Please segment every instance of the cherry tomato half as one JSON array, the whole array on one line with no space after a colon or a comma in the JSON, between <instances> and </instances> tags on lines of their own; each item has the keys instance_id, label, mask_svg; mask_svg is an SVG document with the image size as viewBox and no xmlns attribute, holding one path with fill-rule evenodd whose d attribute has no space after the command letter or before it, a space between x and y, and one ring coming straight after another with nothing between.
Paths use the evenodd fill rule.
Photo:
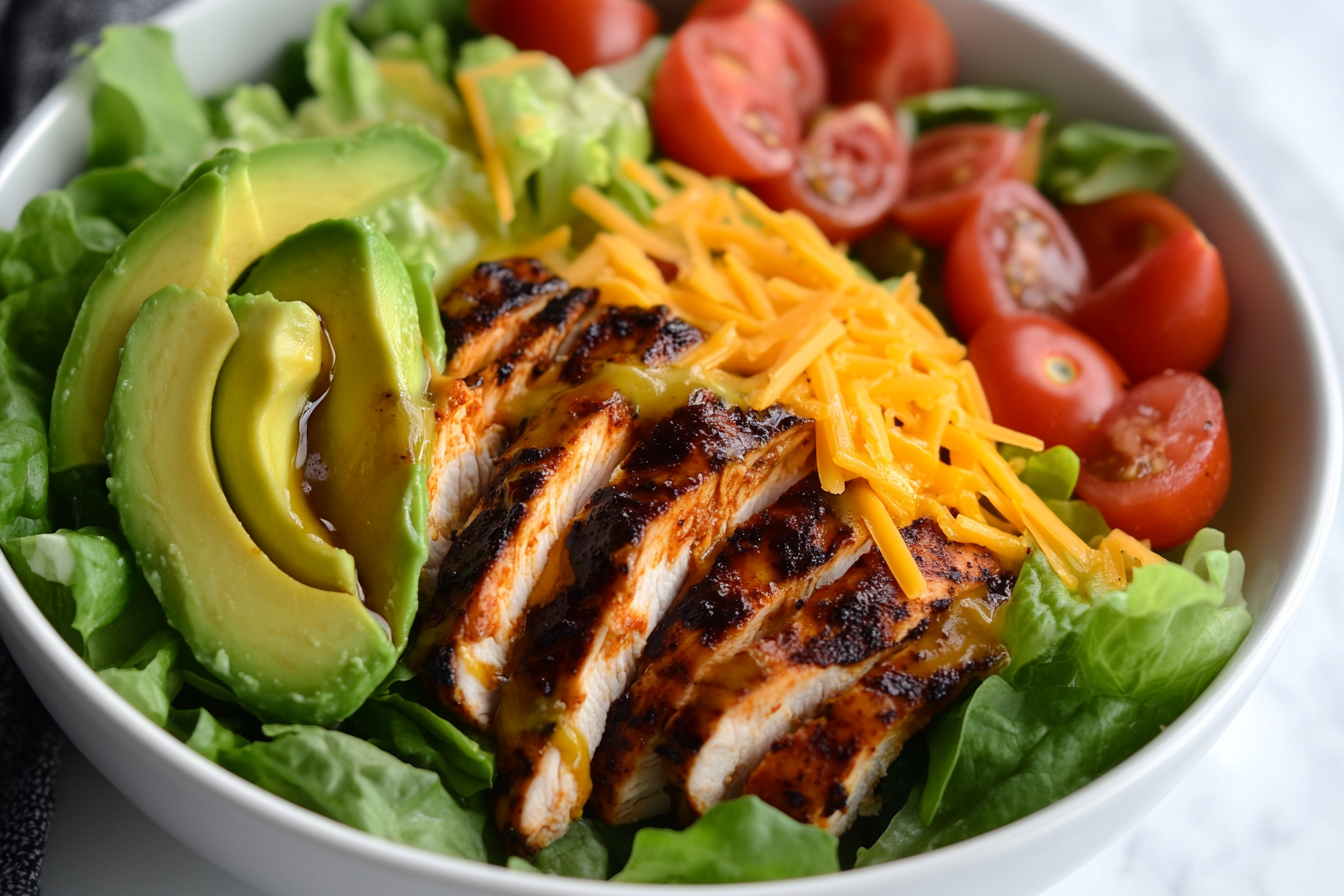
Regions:
<instances>
[{"instance_id":1,"label":"cherry tomato half","mask_svg":"<svg viewBox=\"0 0 1344 896\"><path fill-rule=\"evenodd\" d=\"M831 110L818 117L800 149L797 165L788 174L749 185L755 193L775 210L795 209L808 215L831 242L851 242L875 230L904 190L909 164L908 148L891 115L874 103L862 103L838 110Z\"/></svg>"},{"instance_id":2,"label":"cherry tomato half","mask_svg":"<svg viewBox=\"0 0 1344 896\"><path fill-rule=\"evenodd\" d=\"M705 18L687 22L676 33L655 79L652 121L658 143L669 157L711 176L723 176L748 181L783 175L793 167L802 130L796 107L777 74L786 68L782 43L744 15L724 18Z\"/></svg>"},{"instance_id":3,"label":"cherry tomato half","mask_svg":"<svg viewBox=\"0 0 1344 896\"><path fill-rule=\"evenodd\" d=\"M951 313L963 337L969 338L986 322L995 317L1031 312L1061 317L1075 309L1089 287L1087 261L1068 227L1051 204L1029 184L1018 180L1003 180L986 188L973 210L960 225L948 249L944 267L944 285Z\"/></svg>"},{"instance_id":4,"label":"cherry tomato half","mask_svg":"<svg viewBox=\"0 0 1344 896\"><path fill-rule=\"evenodd\" d=\"M509 40L522 50L540 50L557 57L575 74L631 56L659 29L659 20L655 9L641 0L471 0L469 13L472 23L483 32L497 34Z\"/></svg>"},{"instance_id":5,"label":"cherry tomato half","mask_svg":"<svg viewBox=\"0 0 1344 896\"><path fill-rule=\"evenodd\" d=\"M1086 455L1076 490L1077 495L1097 507L1110 526L1122 529L1138 539L1151 539L1153 549L1163 550L1184 543L1211 520L1225 498L1231 479L1230 447L1221 397L1215 387L1200 375L1187 372L1167 371L1139 383L1102 417Z\"/></svg>"},{"instance_id":6,"label":"cherry tomato half","mask_svg":"<svg viewBox=\"0 0 1344 896\"><path fill-rule=\"evenodd\" d=\"M1227 288L1219 253L1196 228L1190 226L1143 255L1080 303L1065 319L1106 346L1133 379L1142 379L1167 369L1203 371L1217 358L1225 339L1230 315Z\"/></svg>"},{"instance_id":7,"label":"cherry tomato half","mask_svg":"<svg viewBox=\"0 0 1344 896\"><path fill-rule=\"evenodd\" d=\"M1193 226L1192 222L1179 207L1159 194L1146 191L1132 191L1096 203L1063 206L1061 212L1085 253L1093 282L1102 285L1142 255L1156 248L1177 232Z\"/></svg>"},{"instance_id":8,"label":"cherry tomato half","mask_svg":"<svg viewBox=\"0 0 1344 896\"><path fill-rule=\"evenodd\" d=\"M1081 455L1088 447L1099 419L1123 395L1127 381L1121 368L1102 347L1084 334L1055 319L1037 315L1018 315L993 319L978 329L968 344L969 358L978 374L996 423L1042 439L1048 448L1062 443Z\"/></svg>"},{"instance_id":9,"label":"cherry tomato half","mask_svg":"<svg viewBox=\"0 0 1344 896\"><path fill-rule=\"evenodd\" d=\"M1011 176L1034 182L1040 157L1040 145L1045 119L1039 116L1023 131L987 124L954 125L935 129L917 138L911 149L911 170L906 197L893 208L893 217L898 225L922 242L940 246L946 245L987 186Z\"/></svg>"},{"instance_id":10,"label":"cherry tomato half","mask_svg":"<svg viewBox=\"0 0 1344 896\"><path fill-rule=\"evenodd\" d=\"M690 18L744 15L760 27L772 30L783 45L786 63L783 73L787 92L793 99L802 120L810 119L822 106L828 94L828 77L819 39L809 22L784 0L702 0L691 12Z\"/></svg>"},{"instance_id":11,"label":"cherry tomato half","mask_svg":"<svg viewBox=\"0 0 1344 896\"><path fill-rule=\"evenodd\" d=\"M875 101L887 108L893 108L902 98L951 86L956 73L956 50L949 30L939 14L925 0L853 0L831 16L823 31L823 41L832 81L832 98L838 102Z\"/></svg>"}]
</instances>

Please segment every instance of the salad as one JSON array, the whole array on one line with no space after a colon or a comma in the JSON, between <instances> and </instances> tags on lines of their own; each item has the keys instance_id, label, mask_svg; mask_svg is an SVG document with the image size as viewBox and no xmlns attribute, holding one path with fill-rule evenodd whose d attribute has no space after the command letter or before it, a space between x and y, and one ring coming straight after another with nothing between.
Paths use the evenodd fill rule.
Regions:
<instances>
[{"instance_id":1,"label":"salad","mask_svg":"<svg viewBox=\"0 0 1344 896\"><path fill-rule=\"evenodd\" d=\"M1042 808L1115 767L1184 711L1220 671L1249 629L1242 556L1208 525L1228 490L1231 460L1220 394L1203 374L1219 356L1228 321L1227 291L1217 250L1162 192L1180 169L1173 141L1096 121L1059 121L1048 97L1006 87L955 85L956 46L924 0L851 0L817 31L781 0L704 0L669 33L639 0L374 0L356 14L333 4L263 81L202 100L187 90L167 33L152 27L110 27L87 61L96 79L88 171L29 202L13 232L0 234L0 545L33 599L69 644L122 697L201 755L287 800L380 837L523 872L642 882L724 883L815 875L894 860L976 836Z\"/></svg>"}]
</instances>

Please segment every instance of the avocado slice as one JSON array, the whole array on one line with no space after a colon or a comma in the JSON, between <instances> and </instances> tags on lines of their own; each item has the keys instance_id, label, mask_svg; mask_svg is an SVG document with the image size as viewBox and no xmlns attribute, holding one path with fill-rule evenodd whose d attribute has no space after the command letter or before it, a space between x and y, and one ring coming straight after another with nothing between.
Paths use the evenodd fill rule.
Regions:
<instances>
[{"instance_id":1,"label":"avocado slice","mask_svg":"<svg viewBox=\"0 0 1344 896\"><path fill-rule=\"evenodd\" d=\"M353 555L367 606L389 623L395 645L404 646L416 608L418 575L427 555L427 480L432 427L428 397L429 367L422 349L416 298L409 274L388 240L362 220L333 220L317 223L285 240L258 263L241 290L307 304L323 321L334 354L330 389L308 419L306 477L309 501L319 517L333 524L333 542Z\"/></svg>"},{"instance_id":2,"label":"avocado slice","mask_svg":"<svg viewBox=\"0 0 1344 896\"><path fill-rule=\"evenodd\" d=\"M117 375L118 353L145 297L170 284L221 297L256 259L290 235L319 220L363 214L393 198L422 190L433 180L447 159L447 148L417 128L386 123L349 138L302 140L268 147L250 155L229 149L194 170L181 190L124 241L93 284L83 304L57 374L51 417L51 470L55 473L103 463L104 425Z\"/></svg>"},{"instance_id":3,"label":"avocado slice","mask_svg":"<svg viewBox=\"0 0 1344 896\"><path fill-rule=\"evenodd\" d=\"M145 301L127 335L108 421L107 459L111 470L109 493L136 560L173 624L182 634L198 659L232 688L244 706L268 720L329 725L347 716L367 698L394 665L397 652L381 620L365 607L357 593L318 590L287 575L254 542L230 506L216 473L211 446L212 399L220 370L238 338L238 326L224 299L169 285Z\"/></svg>"},{"instance_id":4,"label":"avocado slice","mask_svg":"<svg viewBox=\"0 0 1344 896\"><path fill-rule=\"evenodd\" d=\"M352 555L332 545L330 534L310 508L304 494L299 455L304 417L310 400L323 372L323 333L319 318L311 308L299 302L279 302L268 294L229 297L228 302L239 328L239 337L221 369L215 390L212 426L214 454L225 493L251 537L280 568L303 583L324 590L359 592Z\"/></svg>"}]
</instances>

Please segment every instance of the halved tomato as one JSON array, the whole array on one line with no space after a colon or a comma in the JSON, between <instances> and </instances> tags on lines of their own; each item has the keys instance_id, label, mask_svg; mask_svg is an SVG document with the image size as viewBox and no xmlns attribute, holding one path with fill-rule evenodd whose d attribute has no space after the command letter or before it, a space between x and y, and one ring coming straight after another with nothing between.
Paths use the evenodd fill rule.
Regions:
<instances>
[{"instance_id":1,"label":"halved tomato","mask_svg":"<svg viewBox=\"0 0 1344 896\"><path fill-rule=\"evenodd\" d=\"M1230 447L1221 397L1216 388L1200 375L1187 372L1167 371L1137 384L1103 416L1086 453L1076 490L1077 495L1097 507L1109 525L1140 539L1150 539L1154 549L1161 550L1183 544L1212 519L1226 497L1231 475Z\"/></svg>"},{"instance_id":2,"label":"halved tomato","mask_svg":"<svg viewBox=\"0 0 1344 896\"><path fill-rule=\"evenodd\" d=\"M853 241L875 230L904 190L909 164L908 146L890 114L874 103L864 103L823 113L816 121L800 148L798 163L788 174L749 185L755 193L775 210L794 209L809 215L831 242Z\"/></svg>"},{"instance_id":3,"label":"halved tomato","mask_svg":"<svg viewBox=\"0 0 1344 896\"><path fill-rule=\"evenodd\" d=\"M956 73L956 50L951 34L939 13L923 0L853 0L831 16L823 31L823 42L832 82L832 98L838 102L874 101L892 109L902 98L951 86Z\"/></svg>"},{"instance_id":4,"label":"halved tomato","mask_svg":"<svg viewBox=\"0 0 1344 896\"><path fill-rule=\"evenodd\" d=\"M575 74L634 55L659 28L659 18L653 7L641 0L471 0L469 13L472 23L484 32L501 35L523 50L539 50L556 56Z\"/></svg>"},{"instance_id":5,"label":"halved tomato","mask_svg":"<svg viewBox=\"0 0 1344 896\"><path fill-rule=\"evenodd\" d=\"M1228 291L1219 253L1193 225L1168 238L1165 242L1137 259L1084 300L1064 318L1108 348L1133 379L1142 379L1168 369L1203 371L1213 363L1223 347L1229 322Z\"/></svg>"},{"instance_id":6,"label":"halved tomato","mask_svg":"<svg viewBox=\"0 0 1344 896\"><path fill-rule=\"evenodd\" d=\"M1045 123L1045 116L1037 116L1022 132L992 124L954 125L935 129L917 138L911 149L911 171L906 197L893 208L893 217L897 224L921 242L939 246L946 245L987 186L1011 177L1035 181L1040 159L1040 142Z\"/></svg>"},{"instance_id":7,"label":"halved tomato","mask_svg":"<svg viewBox=\"0 0 1344 896\"><path fill-rule=\"evenodd\" d=\"M821 109L828 92L828 77L819 39L809 22L784 0L703 0L691 11L690 18L717 17L744 15L760 27L773 31L783 45L785 56L785 87L797 106L801 118L805 121Z\"/></svg>"},{"instance_id":8,"label":"halved tomato","mask_svg":"<svg viewBox=\"0 0 1344 896\"><path fill-rule=\"evenodd\" d=\"M1160 194L1146 191L1132 191L1096 203L1062 206L1061 212L1085 253L1094 284L1100 286L1144 254L1155 249L1176 233L1194 225L1180 208Z\"/></svg>"},{"instance_id":9,"label":"halved tomato","mask_svg":"<svg viewBox=\"0 0 1344 896\"><path fill-rule=\"evenodd\" d=\"M787 67L783 46L774 33L741 15L723 18L702 18L685 23L676 33L655 79L652 120L658 142L668 157L712 176L723 176L748 181L783 175L793 167L802 130L797 108L778 74Z\"/></svg>"},{"instance_id":10,"label":"halved tomato","mask_svg":"<svg viewBox=\"0 0 1344 896\"><path fill-rule=\"evenodd\" d=\"M949 247L944 266L944 283L951 314L963 338L969 338L985 323L993 318L1027 312L1062 317L1073 311L1089 289L1087 261L1069 229L1052 205L1029 184L1018 180L1003 180L986 188L976 205L959 227Z\"/></svg>"},{"instance_id":11,"label":"halved tomato","mask_svg":"<svg viewBox=\"0 0 1344 896\"><path fill-rule=\"evenodd\" d=\"M978 329L967 345L969 357L977 372L996 423L1042 439L1047 448L1062 444L1081 454L1088 447L1098 421L1123 394L1127 382L1123 371L1104 349L1086 335L1053 318L1036 315L1017 315L993 319Z\"/></svg>"}]
</instances>

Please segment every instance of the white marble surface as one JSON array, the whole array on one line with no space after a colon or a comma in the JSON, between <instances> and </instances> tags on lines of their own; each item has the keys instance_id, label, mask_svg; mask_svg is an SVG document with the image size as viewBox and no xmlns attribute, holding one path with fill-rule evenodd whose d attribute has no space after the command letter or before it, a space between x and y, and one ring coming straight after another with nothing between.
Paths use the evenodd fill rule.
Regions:
<instances>
[{"instance_id":1,"label":"white marble surface","mask_svg":"<svg viewBox=\"0 0 1344 896\"><path fill-rule=\"evenodd\" d=\"M1153 813L1106 851L1048 892L1048 896L1223 896L1344 894L1344 663L1337 658L1344 629L1344 603L1333 586L1344 577L1344 520L1338 521L1316 586L1279 657L1246 708L1209 755ZM1217 141L1268 206L1303 263L1323 303L1338 352L1344 353L1344 308L1337 285L1344 277L1344 2L1322 0L1017 0L1109 52L1162 92ZM45 894L254 896L257 892L184 849L128 803L73 749L60 778L43 885Z\"/></svg>"}]
</instances>

